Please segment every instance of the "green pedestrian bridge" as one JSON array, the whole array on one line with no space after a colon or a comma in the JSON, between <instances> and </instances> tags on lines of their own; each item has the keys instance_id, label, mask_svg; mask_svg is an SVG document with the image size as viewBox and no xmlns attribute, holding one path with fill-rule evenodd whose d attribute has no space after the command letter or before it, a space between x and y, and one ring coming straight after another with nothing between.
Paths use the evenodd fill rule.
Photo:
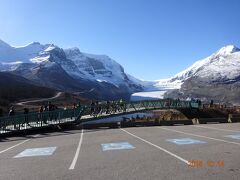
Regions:
<instances>
[{"instance_id":1,"label":"green pedestrian bridge","mask_svg":"<svg viewBox=\"0 0 240 180\"><path fill-rule=\"evenodd\" d=\"M79 124L91 121L99 120L106 117L117 116L139 112L145 112L150 110L165 109L198 108L198 103L194 101L185 101L169 99L164 99L160 100L139 101L133 102L111 102L110 104L106 102L101 102L97 105L93 106L87 105L70 109L60 109L52 111L48 111L40 113L34 112L32 113L16 115L12 116L0 117L0 135L9 133L14 132L23 132L29 129L39 128L38 129L54 125L67 124L65 123Z\"/></svg>"}]
</instances>

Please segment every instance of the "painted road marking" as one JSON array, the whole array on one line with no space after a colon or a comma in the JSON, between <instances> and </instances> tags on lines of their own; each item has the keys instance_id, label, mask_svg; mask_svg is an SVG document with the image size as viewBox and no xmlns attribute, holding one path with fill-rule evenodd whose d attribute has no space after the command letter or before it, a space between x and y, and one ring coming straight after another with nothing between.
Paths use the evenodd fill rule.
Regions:
<instances>
[{"instance_id":1,"label":"painted road marking","mask_svg":"<svg viewBox=\"0 0 240 180\"><path fill-rule=\"evenodd\" d=\"M240 134L236 134L232 135L223 136L226 137L234 139L240 140Z\"/></svg>"},{"instance_id":2,"label":"painted road marking","mask_svg":"<svg viewBox=\"0 0 240 180\"><path fill-rule=\"evenodd\" d=\"M28 140L25 140L19 143L4 150L0 151L0 154L5 152L18 146L30 140L31 139L26 139Z\"/></svg>"},{"instance_id":3,"label":"painted road marking","mask_svg":"<svg viewBox=\"0 0 240 180\"><path fill-rule=\"evenodd\" d=\"M82 143L83 139L83 129L82 129L80 137L79 142L75 155L71 164L69 168L69 170L71 170L75 169L75 166L78 158Z\"/></svg>"},{"instance_id":4,"label":"painted road marking","mask_svg":"<svg viewBox=\"0 0 240 180\"><path fill-rule=\"evenodd\" d=\"M219 128L209 127L199 125L195 125L191 127L196 127L210 129L217 130L231 132L240 132L240 131L236 130L223 129Z\"/></svg>"},{"instance_id":5,"label":"painted road marking","mask_svg":"<svg viewBox=\"0 0 240 180\"><path fill-rule=\"evenodd\" d=\"M196 144L200 144L207 143L205 141L195 140L197 139L185 138L181 138L179 139L168 139L165 141L171 142L178 145L189 145Z\"/></svg>"},{"instance_id":6,"label":"painted road marking","mask_svg":"<svg viewBox=\"0 0 240 180\"><path fill-rule=\"evenodd\" d=\"M162 151L174 157L187 164L188 165L190 165L190 162L179 156L163 148L148 141L142 138L131 133L124 129L121 128L119 129L134 137L154 147L161 150Z\"/></svg>"},{"instance_id":7,"label":"painted road marking","mask_svg":"<svg viewBox=\"0 0 240 180\"><path fill-rule=\"evenodd\" d=\"M116 150L123 150L128 149L132 149L136 148L127 142L119 142L117 143L111 143L105 144L101 144L102 148L103 151Z\"/></svg>"},{"instance_id":8,"label":"painted road marking","mask_svg":"<svg viewBox=\"0 0 240 180\"><path fill-rule=\"evenodd\" d=\"M27 139L19 143L8 148L4 150L0 151L0 154L12 149L18 146L27 142L31 140L32 139ZM34 137L38 137L40 135L34 135L36 136L32 136Z\"/></svg>"},{"instance_id":9,"label":"painted road marking","mask_svg":"<svg viewBox=\"0 0 240 180\"><path fill-rule=\"evenodd\" d=\"M156 127L158 128L170 131L179 133L193 136L204 138L212 140L219 141L227 143L236 145L240 145L240 143L235 142L231 141L229 141L221 139L214 138L206 136L194 134L193 133L189 133L181 131L171 129L160 127Z\"/></svg>"},{"instance_id":10,"label":"painted road marking","mask_svg":"<svg viewBox=\"0 0 240 180\"><path fill-rule=\"evenodd\" d=\"M46 147L42 148L38 148L26 149L22 152L15 156L14 158L28 157L41 156L48 156L52 155L55 151L57 147Z\"/></svg>"}]
</instances>

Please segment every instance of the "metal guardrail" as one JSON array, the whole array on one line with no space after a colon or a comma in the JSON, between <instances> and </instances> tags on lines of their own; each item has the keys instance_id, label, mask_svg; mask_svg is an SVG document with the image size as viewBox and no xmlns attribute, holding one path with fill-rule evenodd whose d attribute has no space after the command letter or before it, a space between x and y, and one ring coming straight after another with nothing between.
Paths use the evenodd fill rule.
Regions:
<instances>
[{"instance_id":1,"label":"metal guardrail","mask_svg":"<svg viewBox=\"0 0 240 180\"><path fill-rule=\"evenodd\" d=\"M24 130L28 129L35 128L43 127L55 124L58 124L75 121L77 116L79 115L82 110L82 108L76 108L74 109L60 110L50 111L39 113L33 113L17 115L13 116L3 117L0 118L0 134L6 133L14 131Z\"/></svg>"},{"instance_id":2,"label":"metal guardrail","mask_svg":"<svg viewBox=\"0 0 240 180\"><path fill-rule=\"evenodd\" d=\"M94 106L83 106L73 109L49 111L40 113L33 113L4 117L0 117L0 134L8 133L8 132L24 130L34 128L47 127L45 126L60 124L68 122L76 122L80 123L81 121L94 120L99 119L97 118L113 115L124 113L128 113L140 111L159 109L178 108L198 108L198 103L189 101L185 101L166 99L162 99L164 100L144 101L130 102L126 103L120 102L113 102L111 103L101 102L93 107Z\"/></svg>"}]
</instances>

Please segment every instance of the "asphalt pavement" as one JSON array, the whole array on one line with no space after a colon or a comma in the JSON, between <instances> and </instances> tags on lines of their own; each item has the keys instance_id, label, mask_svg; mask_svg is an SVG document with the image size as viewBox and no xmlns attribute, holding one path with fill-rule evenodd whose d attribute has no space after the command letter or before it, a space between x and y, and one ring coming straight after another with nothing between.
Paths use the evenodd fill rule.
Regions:
<instances>
[{"instance_id":1,"label":"asphalt pavement","mask_svg":"<svg viewBox=\"0 0 240 180\"><path fill-rule=\"evenodd\" d=\"M178 126L166 126L140 127L112 129L73 130L33 135L25 137L13 137L0 140L0 179L9 180L50 180L54 179L95 180L136 180L185 179L223 179L240 179L240 123L229 123L225 124L213 124Z\"/></svg>"}]
</instances>

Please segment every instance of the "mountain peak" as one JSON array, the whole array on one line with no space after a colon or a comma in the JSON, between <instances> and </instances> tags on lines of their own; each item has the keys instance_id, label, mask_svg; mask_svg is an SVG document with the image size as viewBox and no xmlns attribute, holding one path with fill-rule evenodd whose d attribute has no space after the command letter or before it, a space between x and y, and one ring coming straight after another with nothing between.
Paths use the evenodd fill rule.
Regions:
<instances>
[{"instance_id":1,"label":"mountain peak","mask_svg":"<svg viewBox=\"0 0 240 180\"><path fill-rule=\"evenodd\" d=\"M53 44L49 44L47 48L43 51L48 52L49 52L55 49L58 49L59 47Z\"/></svg>"},{"instance_id":2,"label":"mountain peak","mask_svg":"<svg viewBox=\"0 0 240 180\"><path fill-rule=\"evenodd\" d=\"M227 55L240 51L240 49L237 47L233 45L228 45L224 47L222 47L219 51L218 50L216 54L219 55L224 55L222 56Z\"/></svg>"},{"instance_id":3,"label":"mountain peak","mask_svg":"<svg viewBox=\"0 0 240 180\"><path fill-rule=\"evenodd\" d=\"M28 45L42 45L38 42L33 42Z\"/></svg>"},{"instance_id":4,"label":"mountain peak","mask_svg":"<svg viewBox=\"0 0 240 180\"><path fill-rule=\"evenodd\" d=\"M74 47L73 48L69 48L65 49L64 50L67 55L76 55L81 54L81 53L79 49L80 48Z\"/></svg>"}]
</instances>

